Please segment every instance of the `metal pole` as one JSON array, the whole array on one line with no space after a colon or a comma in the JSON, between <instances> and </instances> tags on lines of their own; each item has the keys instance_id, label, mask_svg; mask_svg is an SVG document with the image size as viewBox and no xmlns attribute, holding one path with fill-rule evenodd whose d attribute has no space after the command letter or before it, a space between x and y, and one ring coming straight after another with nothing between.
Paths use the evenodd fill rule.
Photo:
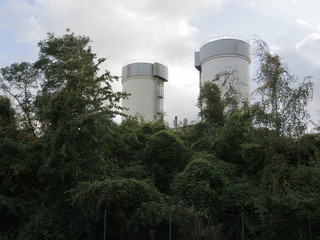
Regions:
<instances>
[{"instance_id":1,"label":"metal pole","mask_svg":"<svg viewBox=\"0 0 320 240\"><path fill-rule=\"evenodd\" d=\"M244 215L242 211L242 240L246 239L244 237Z\"/></svg>"},{"instance_id":2,"label":"metal pole","mask_svg":"<svg viewBox=\"0 0 320 240\"><path fill-rule=\"evenodd\" d=\"M178 122L177 118L179 117L175 116L174 124L175 132L177 132L177 122L178 124L177 120Z\"/></svg>"},{"instance_id":3,"label":"metal pole","mask_svg":"<svg viewBox=\"0 0 320 240\"><path fill-rule=\"evenodd\" d=\"M104 240L106 240L106 209L104 212Z\"/></svg>"},{"instance_id":4,"label":"metal pole","mask_svg":"<svg viewBox=\"0 0 320 240\"><path fill-rule=\"evenodd\" d=\"M38 221L38 213L36 216L36 220L35 233L35 240L37 240L37 235Z\"/></svg>"},{"instance_id":5,"label":"metal pole","mask_svg":"<svg viewBox=\"0 0 320 240\"><path fill-rule=\"evenodd\" d=\"M199 71L199 95L201 92L202 85L201 78L201 72L203 71ZM202 106L202 99L200 102L200 121L202 122L203 121Z\"/></svg>"},{"instance_id":6,"label":"metal pole","mask_svg":"<svg viewBox=\"0 0 320 240\"><path fill-rule=\"evenodd\" d=\"M309 232L310 240L312 239L311 226L310 219L310 215L308 215L309 228Z\"/></svg>"},{"instance_id":7,"label":"metal pole","mask_svg":"<svg viewBox=\"0 0 320 240\"><path fill-rule=\"evenodd\" d=\"M169 215L169 240L171 240L171 212Z\"/></svg>"},{"instance_id":8,"label":"metal pole","mask_svg":"<svg viewBox=\"0 0 320 240\"><path fill-rule=\"evenodd\" d=\"M159 98L158 89L158 81L159 81L157 77L155 77L155 104L154 108L155 112L155 120L158 120L158 100L159 102L158 96Z\"/></svg>"}]
</instances>

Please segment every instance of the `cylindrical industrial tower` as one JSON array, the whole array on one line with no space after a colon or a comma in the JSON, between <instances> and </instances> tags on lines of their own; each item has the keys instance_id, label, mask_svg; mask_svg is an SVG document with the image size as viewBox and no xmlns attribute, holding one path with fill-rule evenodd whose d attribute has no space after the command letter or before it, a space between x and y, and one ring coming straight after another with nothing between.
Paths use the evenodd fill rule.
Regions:
<instances>
[{"instance_id":1,"label":"cylindrical industrial tower","mask_svg":"<svg viewBox=\"0 0 320 240\"><path fill-rule=\"evenodd\" d=\"M216 78L216 74L221 73L227 71L234 72L236 78L240 80L238 82L240 92L243 100L250 102L250 69L249 69L251 61L250 58L250 46L248 42L239 38L226 36L214 39L207 42L201 47L199 52L195 52L195 65L196 69L200 71L200 87L207 81L211 81ZM222 82L217 81L217 85L221 87L222 94L226 91L221 86Z\"/></svg>"},{"instance_id":2,"label":"cylindrical industrial tower","mask_svg":"<svg viewBox=\"0 0 320 240\"><path fill-rule=\"evenodd\" d=\"M125 65L122 69L122 81L123 91L131 94L127 99L122 99L122 106L130 110L124 110L123 114L132 115L139 114L143 116L146 121L152 121L156 119L163 114L164 86L164 82L168 82L168 70L167 66L157 62L152 63L144 62L137 62Z\"/></svg>"}]
</instances>

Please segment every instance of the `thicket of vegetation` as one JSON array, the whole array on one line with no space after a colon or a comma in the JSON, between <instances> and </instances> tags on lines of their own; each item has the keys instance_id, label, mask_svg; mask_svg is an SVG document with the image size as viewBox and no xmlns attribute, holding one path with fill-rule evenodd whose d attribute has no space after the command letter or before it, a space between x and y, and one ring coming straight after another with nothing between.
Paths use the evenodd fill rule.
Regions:
<instances>
[{"instance_id":1,"label":"thicket of vegetation","mask_svg":"<svg viewBox=\"0 0 320 240\"><path fill-rule=\"evenodd\" d=\"M62 38L49 33L47 38L39 43L39 59L34 63L18 63L1 69L0 85L4 94L0 99L0 239L102 239L104 231L104 211L107 213L107 239L167 239L171 220L173 239L242 239L242 220L245 239L318 239L320 235L320 133L306 133L308 118L306 107L312 95L312 85L309 76L301 83L292 75L277 55L272 55L263 41L258 41L259 71L257 75L259 102L253 105L241 102L242 109L237 108L240 100L231 83L229 93L222 97L215 81L220 77L224 78L226 85L235 80L231 73L224 73L202 87L198 105L204 104L200 114L204 120L194 124L181 126L177 132L172 131L164 121L148 122L139 121L133 116L118 125L111 120L121 109L118 101L127 94L112 91L111 84L116 78L107 71L99 75L99 66L105 59L98 59L91 51L89 38L68 32Z\"/></svg>"}]
</instances>

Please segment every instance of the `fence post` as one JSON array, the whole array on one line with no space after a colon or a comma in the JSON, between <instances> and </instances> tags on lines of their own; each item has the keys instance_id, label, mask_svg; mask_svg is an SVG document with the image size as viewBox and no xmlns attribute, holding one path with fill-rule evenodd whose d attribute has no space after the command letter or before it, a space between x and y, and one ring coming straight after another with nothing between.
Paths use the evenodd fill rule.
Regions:
<instances>
[{"instance_id":1,"label":"fence post","mask_svg":"<svg viewBox=\"0 0 320 240\"><path fill-rule=\"evenodd\" d=\"M310 215L308 215L308 219L309 229L309 234L310 240L312 240L311 226L310 219Z\"/></svg>"},{"instance_id":2,"label":"fence post","mask_svg":"<svg viewBox=\"0 0 320 240\"><path fill-rule=\"evenodd\" d=\"M38 222L38 212L36 215L36 220L35 233L35 240L37 240L37 236Z\"/></svg>"},{"instance_id":3,"label":"fence post","mask_svg":"<svg viewBox=\"0 0 320 240\"><path fill-rule=\"evenodd\" d=\"M106 240L106 210L104 210L104 240Z\"/></svg>"},{"instance_id":4,"label":"fence post","mask_svg":"<svg viewBox=\"0 0 320 240\"><path fill-rule=\"evenodd\" d=\"M242 240L246 239L244 237L244 215L242 211Z\"/></svg>"},{"instance_id":5,"label":"fence post","mask_svg":"<svg viewBox=\"0 0 320 240\"><path fill-rule=\"evenodd\" d=\"M170 211L169 218L169 240L171 240L171 213Z\"/></svg>"}]
</instances>

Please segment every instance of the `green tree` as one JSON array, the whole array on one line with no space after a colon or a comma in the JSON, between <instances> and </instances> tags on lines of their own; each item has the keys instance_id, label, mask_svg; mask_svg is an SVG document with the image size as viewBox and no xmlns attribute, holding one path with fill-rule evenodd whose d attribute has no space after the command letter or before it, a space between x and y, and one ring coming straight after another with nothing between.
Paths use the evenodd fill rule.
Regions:
<instances>
[{"instance_id":1,"label":"green tree","mask_svg":"<svg viewBox=\"0 0 320 240\"><path fill-rule=\"evenodd\" d=\"M94 176L101 178L106 172L106 165L108 161L112 166L108 144L112 144L113 138L107 134L114 125L112 119L121 107L117 106L117 102L126 95L120 92L113 93L111 82L117 78L110 75L108 71L98 76L100 64L106 59L96 59L96 54L91 52L90 41L89 37L79 36L68 32L61 37L56 37L52 34L48 34L48 38L39 43L40 50L39 59L34 65L44 74L42 90L36 102L41 122L46 127L46 158L41 171L44 180L54 188L50 190L51 196L58 197L54 191L58 182L64 191L81 179L86 180Z\"/></svg>"},{"instance_id":2,"label":"green tree","mask_svg":"<svg viewBox=\"0 0 320 240\"><path fill-rule=\"evenodd\" d=\"M37 179L37 173L42 151L41 143L34 137L24 131L17 129L16 123L15 112L10 104L10 100L6 97L0 96L0 182L0 238L16 239L17 236L22 227L29 219L35 210L38 204L37 198L38 196L40 185Z\"/></svg>"},{"instance_id":3,"label":"green tree","mask_svg":"<svg viewBox=\"0 0 320 240\"><path fill-rule=\"evenodd\" d=\"M225 122L235 111L248 106L248 100L250 96L244 95L241 91L245 86L241 83L237 75L237 70L232 70L230 71L225 71L218 73L212 81L208 81L201 87L197 105L200 109L200 116L206 121L214 126L222 126Z\"/></svg>"},{"instance_id":4,"label":"green tree","mask_svg":"<svg viewBox=\"0 0 320 240\"><path fill-rule=\"evenodd\" d=\"M229 177L232 173L233 169L230 164L222 161L209 154L203 153L196 153L193 157L192 161L187 164L183 172L179 173L175 178L172 184L172 192L176 197L177 201L183 201L191 206L193 205L197 210L205 212L207 214L217 213L215 208L220 204L219 197L221 196L222 190L230 181Z\"/></svg>"},{"instance_id":5,"label":"green tree","mask_svg":"<svg viewBox=\"0 0 320 240\"><path fill-rule=\"evenodd\" d=\"M188 206L180 202L177 204L169 205L164 202L159 203L157 202L152 202L148 203L144 203L137 209L127 225L130 230L130 239L149 239L156 240L167 239L169 231L168 227L169 223L169 216L171 216L172 236L173 239L190 240L196 239L211 240L216 240L225 239L221 237L222 226L220 224L214 225L208 221L208 216L198 211L193 207Z\"/></svg>"},{"instance_id":6,"label":"green tree","mask_svg":"<svg viewBox=\"0 0 320 240\"><path fill-rule=\"evenodd\" d=\"M16 123L15 112L11 105L10 99L4 96L1 96L0 94L0 130L10 127L14 129L16 129Z\"/></svg>"},{"instance_id":7,"label":"green tree","mask_svg":"<svg viewBox=\"0 0 320 240\"><path fill-rule=\"evenodd\" d=\"M143 157L143 150L152 135L162 130L168 129L168 127L164 121L160 120L152 122L145 122L135 116L129 116L124 120L120 124L116 129L116 143L115 147L113 151L117 160L118 164L124 167L137 164L141 165L141 161Z\"/></svg>"},{"instance_id":8,"label":"green tree","mask_svg":"<svg viewBox=\"0 0 320 240\"><path fill-rule=\"evenodd\" d=\"M231 71L225 71L217 74L213 80L207 82L202 86L198 100L198 105L200 108L200 114L203 119L203 124L197 124L190 129L187 133L197 132L197 136L195 136L195 140L191 146L196 151L207 151L214 154L220 159L229 162L238 163L236 164L242 163L239 145L243 143L246 134L252 126L252 113L251 109L248 105L249 96L243 95L241 89L244 87L237 76L237 70L233 70ZM219 82L219 86L215 84Z\"/></svg>"},{"instance_id":9,"label":"green tree","mask_svg":"<svg viewBox=\"0 0 320 240\"><path fill-rule=\"evenodd\" d=\"M37 132L37 128L34 105L35 94L39 86L40 79L40 75L37 69L36 70L32 64L25 62L19 64L15 63L8 67L2 68L0 71L1 74L0 79L0 87L5 93L9 97L14 101L19 110L17 113L19 114L19 123L24 129L26 131L35 136Z\"/></svg>"},{"instance_id":10,"label":"green tree","mask_svg":"<svg viewBox=\"0 0 320 240\"><path fill-rule=\"evenodd\" d=\"M76 188L71 191L73 206L79 208L83 215L83 219L87 219L85 223L89 227L86 231L82 230L82 238L91 239L96 239L101 236L102 238L102 231L100 232L96 231L96 226L103 226L103 216L101 213L106 209L108 216L108 236L113 239L134 239L131 235L134 229L125 229L127 220L134 214L136 209L147 203L161 203L163 202L161 194L159 192L154 186L150 185L143 181L132 179L106 179L102 181L88 182L79 184Z\"/></svg>"},{"instance_id":11,"label":"green tree","mask_svg":"<svg viewBox=\"0 0 320 240\"><path fill-rule=\"evenodd\" d=\"M308 166L303 165L291 166L285 163L281 155L274 158L274 162L265 166L261 173L259 192L256 196L254 201L256 209L256 213L260 214L261 225L265 226L264 232L260 233L261 239L282 239L287 238L304 239L309 238L308 219L312 218L312 231L315 236L319 236L318 218L319 214L319 207L317 199L319 198L319 191L318 187L319 181L319 165L318 161L314 161ZM277 224L271 223L275 221L279 222Z\"/></svg>"},{"instance_id":12,"label":"green tree","mask_svg":"<svg viewBox=\"0 0 320 240\"><path fill-rule=\"evenodd\" d=\"M99 67L106 59L104 58L96 59L96 54L92 53L90 43L90 38L83 36L76 36L69 32L62 37L57 37L53 34L49 33L47 39L42 41L38 44L40 48L39 59L34 65L43 72L45 77L42 88L42 94L38 100L39 113L43 121L47 121L51 127L57 126L59 122L73 119L83 114L103 113L108 120L115 116L121 108L118 103L126 94L119 92L112 92L112 82L118 78L113 76L107 71L98 76Z\"/></svg>"},{"instance_id":13,"label":"green tree","mask_svg":"<svg viewBox=\"0 0 320 240\"><path fill-rule=\"evenodd\" d=\"M38 233L44 239L60 239L73 238L72 234L81 226L83 218L79 217L79 221L71 221L70 218L78 216L77 209L72 206L69 191L77 187L80 182L98 181L118 176L118 168L113 161L111 152L115 141L112 131L116 124L111 120L121 108L117 103L126 94L112 91L112 81L117 79L107 71L99 75L99 68L105 59L97 59L96 54L92 53L89 38L84 36L79 36L68 32L61 37L57 37L53 34L48 34L47 38L39 43L40 51L38 60L34 65L43 75L43 84L35 103L39 120L43 131L42 141L44 146L43 154L37 176L41 184L41 194L38 200L43 204L39 206L38 214L39 222L41 217ZM20 239L28 239L33 232L35 215L33 215L33 219L29 221L19 235ZM81 239L81 236L74 235L75 238Z\"/></svg>"},{"instance_id":14,"label":"green tree","mask_svg":"<svg viewBox=\"0 0 320 240\"><path fill-rule=\"evenodd\" d=\"M287 66L283 63L278 55L272 54L265 42L261 40L256 40L257 46L257 56L260 64L256 79L255 80L259 85L256 91L260 99L256 106L263 111L257 111L256 123L260 124L274 130L277 134L296 135L300 135L304 133L307 127L309 115L306 109L308 103L312 97L313 89L313 84L310 80L310 76L304 78L302 83L298 83L298 87L294 88L291 85L298 82L298 78L291 74Z\"/></svg>"},{"instance_id":15,"label":"green tree","mask_svg":"<svg viewBox=\"0 0 320 240\"><path fill-rule=\"evenodd\" d=\"M224 108L224 104L221 98L221 92L219 88L214 82L209 81L204 83L204 84L201 88L200 94L198 100L198 106L200 109L200 115L204 121L205 121L214 126L222 126L224 121L224 113L223 115Z\"/></svg>"},{"instance_id":16,"label":"green tree","mask_svg":"<svg viewBox=\"0 0 320 240\"><path fill-rule=\"evenodd\" d=\"M145 152L145 163L147 167L150 171L154 179L156 187L161 191L167 192L170 184L175 174L183 169L188 159L188 153L186 148L183 142L175 135L171 132L167 130L162 130L152 136L149 140L146 145Z\"/></svg>"}]
</instances>

